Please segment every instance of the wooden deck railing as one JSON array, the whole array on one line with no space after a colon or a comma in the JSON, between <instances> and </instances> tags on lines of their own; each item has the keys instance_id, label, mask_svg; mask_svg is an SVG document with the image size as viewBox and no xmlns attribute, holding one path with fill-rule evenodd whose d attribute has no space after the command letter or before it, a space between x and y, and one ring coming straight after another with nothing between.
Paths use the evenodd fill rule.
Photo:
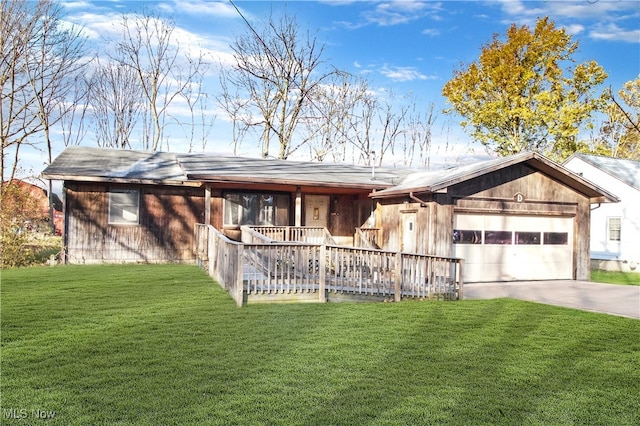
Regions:
<instances>
[{"instance_id":1,"label":"wooden deck railing","mask_svg":"<svg viewBox=\"0 0 640 426\"><path fill-rule=\"evenodd\" d=\"M244 296L243 245L231 240L211 225L196 224L196 236L201 236L195 240L199 244L206 244L206 248L197 248L195 253L202 253L206 251L206 262L200 262L207 266L207 270L210 276L215 280L229 293L239 306L242 306L245 302Z\"/></svg>"},{"instance_id":2,"label":"wooden deck railing","mask_svg":"<svg viewBox=\"0 0 640 426\"><path fill-rule=\"evenodd\" d=\"M354 246L359 247L375 249L379 249L380 247L378 244L378 236L379 228L356 228L354 235Z\"/></svg>"},{"instance_id":3,"label":"wooden deck railing","mask_svg":"<svg viewBox=\"0 0 640 426\"><path fill-rule=\"evenodd\" d=\"M204 265L208 263L208 273L229 292L239 306L251 301L258 301L264 298L279 300L314 300L325 302L328 295L387 298L392 298L397 301L403 298L434 298L452 300L462 298L462 259L457 259L324 244L312 244L301 242L255 242L241 243L230 240L212 226L197 224L196 229L196 252Z\"/></svg>"},{"instance_id":4,"label":"wooden deck railing","mask_svg":"<svg viewBox=\"0 0 640 426\"><path fill-rule=\"evenodd\" d=\"M282 242L299 242L317 244L335 244L333 238L326 228L322 227L306 227L284 226L248 226L243 228L248 228L267 237L272 240Z\"/></svg>"}]
</instances>

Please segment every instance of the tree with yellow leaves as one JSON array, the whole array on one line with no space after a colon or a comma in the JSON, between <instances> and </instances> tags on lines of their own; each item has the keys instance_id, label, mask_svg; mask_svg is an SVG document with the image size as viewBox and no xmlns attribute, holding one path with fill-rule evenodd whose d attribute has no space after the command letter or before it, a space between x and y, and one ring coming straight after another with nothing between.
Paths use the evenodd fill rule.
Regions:
<instances>
[{"instance_id":1,"label":"tree with yellow leaves","mask_svg":"<svg viewBox=\"0 0 640 426\"><path fill-rule=\"evenodd\" d=\"M496 33L490 43L484 45L478 60L455 71L453 77L444 87L442 92L452 106L446 112L455 112L464 118L461 125L490 151L504 156L526 151L536 151L560 161L581 148L576 136L584 126L590 126L591 116L594 111L602 110L606 103L606 95L597 89L607 77L603 68L594 61L576 64L572 57L579 45L562 29L556 28L553 21L543 18L538 21L533 31L526 25L519 27L514 24L508 29L504 42Z\"/></svg>"}]
</instances>

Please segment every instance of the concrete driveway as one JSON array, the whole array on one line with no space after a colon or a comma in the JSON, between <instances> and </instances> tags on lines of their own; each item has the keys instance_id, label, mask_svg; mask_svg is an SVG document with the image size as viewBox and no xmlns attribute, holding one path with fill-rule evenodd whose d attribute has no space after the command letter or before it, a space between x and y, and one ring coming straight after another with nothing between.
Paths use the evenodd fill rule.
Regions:
<instances>
[{"instance_id":1,"label":"concrete driveway","mask_svg":"<svg viewBox=\"0 0 640 426\"><path fill-rule=\"evenodd\" d=\"M511 298L595 312L640 319L640 286L630 286L594 283L595 282L565 280L558 280L554 281L499 282L465 284L463 288L463 300L478 299Z\"/></svg>"}]
</instances>

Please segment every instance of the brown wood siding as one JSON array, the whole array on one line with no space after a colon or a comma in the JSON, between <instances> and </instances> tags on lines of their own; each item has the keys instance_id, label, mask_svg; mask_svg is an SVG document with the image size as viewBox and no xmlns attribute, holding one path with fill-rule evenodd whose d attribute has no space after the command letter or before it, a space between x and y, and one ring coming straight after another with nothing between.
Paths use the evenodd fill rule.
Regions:
<instances>
[{"instance_id":1,"label":"brown wood siding","mask_svg":"<svg viewBox=\"0 0 640 426\"><path fill-rule=\"evenodd\" d=\"M127 186L140 190L139 223L136 225L118 225L108 224L108 189L123 187L118 185L80 184L66 182L66 208L69 226L69 233L67 239L67 254L69 263L194 261L194 224L204 222L204 191L199 188L184 188L156 186Z\"/></svg>"},{"instance_id":2,"label":"brown wood siding","mask_svg":"<svg viewBox=\"0 0 640 426\"><path fill-rule=\"evenodd\" d=\"M213 190L211 196L211 225L217 229L222 230L223 228L223 200L222 191L218 190Z\"/></svg>"}]
</instances>

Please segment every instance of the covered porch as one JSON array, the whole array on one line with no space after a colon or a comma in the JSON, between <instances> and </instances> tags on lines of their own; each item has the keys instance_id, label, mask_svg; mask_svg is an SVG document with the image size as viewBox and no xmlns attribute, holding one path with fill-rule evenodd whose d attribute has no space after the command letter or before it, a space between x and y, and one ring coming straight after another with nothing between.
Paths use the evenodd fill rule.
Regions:
<instances>
[{"instance_id":1,"label":"covered porch","mask_svg":"<svg viewBox=\"0 0 640 426\"><path fill-rule=\"evenodd\" d=\"M461 259L379 250L367 235L376 235L370 230L358 230L354 239L362 246L354 247L337 245L326 228L289 226L275 227L258 227L242 226L242 241L234 241L211 225L195 224L195 249L197 261L233 298L239 306L251 303L278 302L375 301L399 301L406 298L448 300L459 300L463 295L463 263Z\"/></svg>"}]
</instances>

